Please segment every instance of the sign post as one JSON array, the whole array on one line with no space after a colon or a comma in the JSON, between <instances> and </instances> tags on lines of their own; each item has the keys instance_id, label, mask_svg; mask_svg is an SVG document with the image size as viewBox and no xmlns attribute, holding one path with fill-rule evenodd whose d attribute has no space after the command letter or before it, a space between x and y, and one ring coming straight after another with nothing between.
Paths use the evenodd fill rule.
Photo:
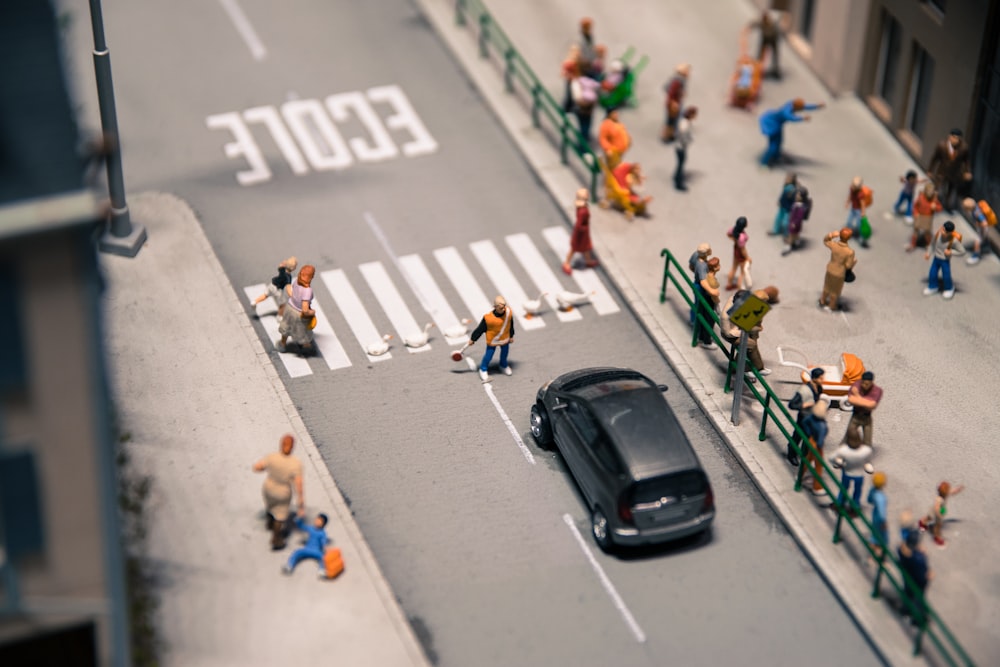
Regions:
<instances>
[{"instance_id":1,"label":"sign post","mask_svg":"<svg viewBox=\"0 0 1000 667\"><path fill-rule=\"evenodd\" d=\"M732 323L742 330L737 356L737 363L731 421L735 425L739 425L739 420L745 376L746 362L746 353L748 345L749 333L754 327L758 326L770 308L768 303L748 291L741 299L739 293L732 306L727 312Z\"/></svg>"}]
</instances>

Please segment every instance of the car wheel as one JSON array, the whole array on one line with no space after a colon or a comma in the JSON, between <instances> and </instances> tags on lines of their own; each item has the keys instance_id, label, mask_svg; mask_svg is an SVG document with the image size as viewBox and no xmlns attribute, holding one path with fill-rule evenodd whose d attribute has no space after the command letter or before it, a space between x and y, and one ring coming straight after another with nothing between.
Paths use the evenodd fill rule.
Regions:
<instances>
[{"instance_id":1,"label":"car wheel","mask_svg":"<svg viewBox=\"0 0 1000 667\"><path fill-rule=\"evenodd\" d=\"M541 447L546 449L550 447L552 443L552 434L547 413L543 407L536 403L531 408L529 421L531 434L535 440Z\"/></svg>"},{"instance_id":2,"label":"car wheel","mask_svg":"<svg viewBox=\"0 0 1000 667\"><path fill-rule=\"evenodd\" d=\"M599 508L595 508L592 514L592 533L595 541L602 550L607 553L612 552L614 545L611 535L611 530L607 519L603 513Z\"/></svg>"}]
</instances>

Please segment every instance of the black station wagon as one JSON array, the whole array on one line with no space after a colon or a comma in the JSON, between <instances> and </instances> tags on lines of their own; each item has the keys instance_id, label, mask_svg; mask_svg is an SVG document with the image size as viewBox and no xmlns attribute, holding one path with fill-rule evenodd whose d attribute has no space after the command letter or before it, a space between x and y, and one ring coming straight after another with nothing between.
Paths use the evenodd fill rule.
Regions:
<instances>
[{"instance_id":1,"label":"black station wagon","mask_svg":"<svg viewBox=\"0 0 1000 667\"><path fill-rule=\"evenodd\" d=\"M663 393L668 389L634 370L618 368L587 368L565 374L540 387L530 413L530 428L535 441L545 449L555 444L590 508L593 538L605 552L618 545L631 546L668 541L708 530L715 516L714 500L709 480Z\"/></svg>"}]
</instances>

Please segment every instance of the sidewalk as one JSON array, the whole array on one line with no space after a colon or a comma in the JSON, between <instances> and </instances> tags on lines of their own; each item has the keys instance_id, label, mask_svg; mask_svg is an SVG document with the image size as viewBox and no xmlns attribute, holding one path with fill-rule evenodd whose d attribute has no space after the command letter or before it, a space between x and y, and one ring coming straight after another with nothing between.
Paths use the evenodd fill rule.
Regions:
<instances>
[{"instance_id":1,"label":"sidewalk","mask_svg":"<svg viewBox=\"0 0 1000 667\"><path fill-rule=\"evenodd\" d=\"M161 603L157 626L166 645L162 664L183 666L366 665L413 667L428 664L410 627L246 316L246 307L229 284L190 207L172 195L149 193L130 198L131 214L148 228L150 240L133 260L105 254L100 257L107 281L106 308L107 351L120 424L132 436L128 446L136 472L152 475L149 552L157 570ZM283 433L293 433L297 439L295 454L303 461L307 509L311 517L321 511L329 514L328 534L343 553L347 570L335 581L318 581L314 568L303 563L290 578L279 571L299 537L294 534L286 551L272 553L264 524L260 491L264 476L251 471L252 462L276 449Z\"/></svg>"},{"instance_id":2,"label":"sidewalk","mask_svg":"<svg viewBox=\"0 0 1000 667\"><path fill-rule=\"evenodd\" d=\"M772 388L786 398L793 393L799 371L778 365L775 345L800 348L815 362L834 363L844 351L859 355L886 392L875 418L875 465L888 473L890 536L898 544L898 514L906 508L921 516L930 505L939 480L964 483L968 489L949 506L959 521L946 527L949 549L941 550L925 539L936 578L927 592L932 605L977 664L1000 663L998 568L988 556L1000 521L994 513L996 476L991 444L1000 425L989 391L1000 371L997 355L981 355L982 349L996 349L994 314L1000 307L1000 264L991 256L975 267L953 262L958 294L952 302L920 295L929 269L921 254L901 251L912 230L888 213L899 191L898 176L916 166L859 100L851 96L833 100L787 46L783 44L784 81L765 83L760 111L797 97L829 103L809 122L786 126L785 148L815 201L802 250L781 258L781 240L767 237L785 172L760 170L755 162L766 146L754 115L726 107L727 86L738 52L738 30L756 14L749 2L733 0L705 3L631 3L626 13L598 2L496 0L485 2L501 28L558 100L563 95L559 67L584 15L594 18L595 42L607 44L612 57L630 46L651 59L637 83L639 105L620 114L634 141L626 160L642 163L654 218L627 223L622 215L592 207L593 238L602 266L799 543L889 664L922 664L912 656L912 632L886 601L870 597L874 573L852 533L839 546L831 543L835 514L817 506L810 493L796 493L779 431L770 425L765 442L757 439L762 411L748 392L739 428L730 423L732 396L721 392L726 363L721 353L691 348L686 306L670 287L666 304L658 303L665 246L684 260L700 242L709 241L727 273L732 253L725 232L740 214L748 217L755 286L774 284L781 288L781 303L769 315L760 341ZM479 58L476 25L457 26L452 0L417 0L419 6L470 77L570 221L573 193L581 184L545 137L531 125L528 95L504 93L501 61ZM815 306L829 253L821 243L822 234L844 226L847 185L859 174L875 191L872 249L858 249L858 281L844 288L845 313L825 314ZM662 85L681 61L693 63L687 101L700 109L688 158L689 193L676 193L670 184L675 162L674 149L657 141L663 113ZM848 418L832 409L830 444L840 440ZM967 242L973 230L956 218ZM924 652L934 654L930 641L925 638Z\"/></svg>"}]
</instances>

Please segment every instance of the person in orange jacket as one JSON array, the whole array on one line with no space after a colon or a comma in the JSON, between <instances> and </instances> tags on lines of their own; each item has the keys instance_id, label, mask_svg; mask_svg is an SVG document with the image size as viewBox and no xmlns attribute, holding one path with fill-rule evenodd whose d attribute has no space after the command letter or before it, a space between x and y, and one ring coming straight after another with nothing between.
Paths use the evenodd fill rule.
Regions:
<instances>
[{"instance_id":1,"label":"person in orange jacket","mask_svg":"<svg viewBox=\"0 0 1000 667\"><path fill-rule=\"evenodd\" d=\"M618 109L612 108L607 111L606 117L602 122L599 128L598 138L608 169L613 170L621 163L625 152L630 148L631 140L628 131L620 121Z\"/></svg>"}]
</instances>

